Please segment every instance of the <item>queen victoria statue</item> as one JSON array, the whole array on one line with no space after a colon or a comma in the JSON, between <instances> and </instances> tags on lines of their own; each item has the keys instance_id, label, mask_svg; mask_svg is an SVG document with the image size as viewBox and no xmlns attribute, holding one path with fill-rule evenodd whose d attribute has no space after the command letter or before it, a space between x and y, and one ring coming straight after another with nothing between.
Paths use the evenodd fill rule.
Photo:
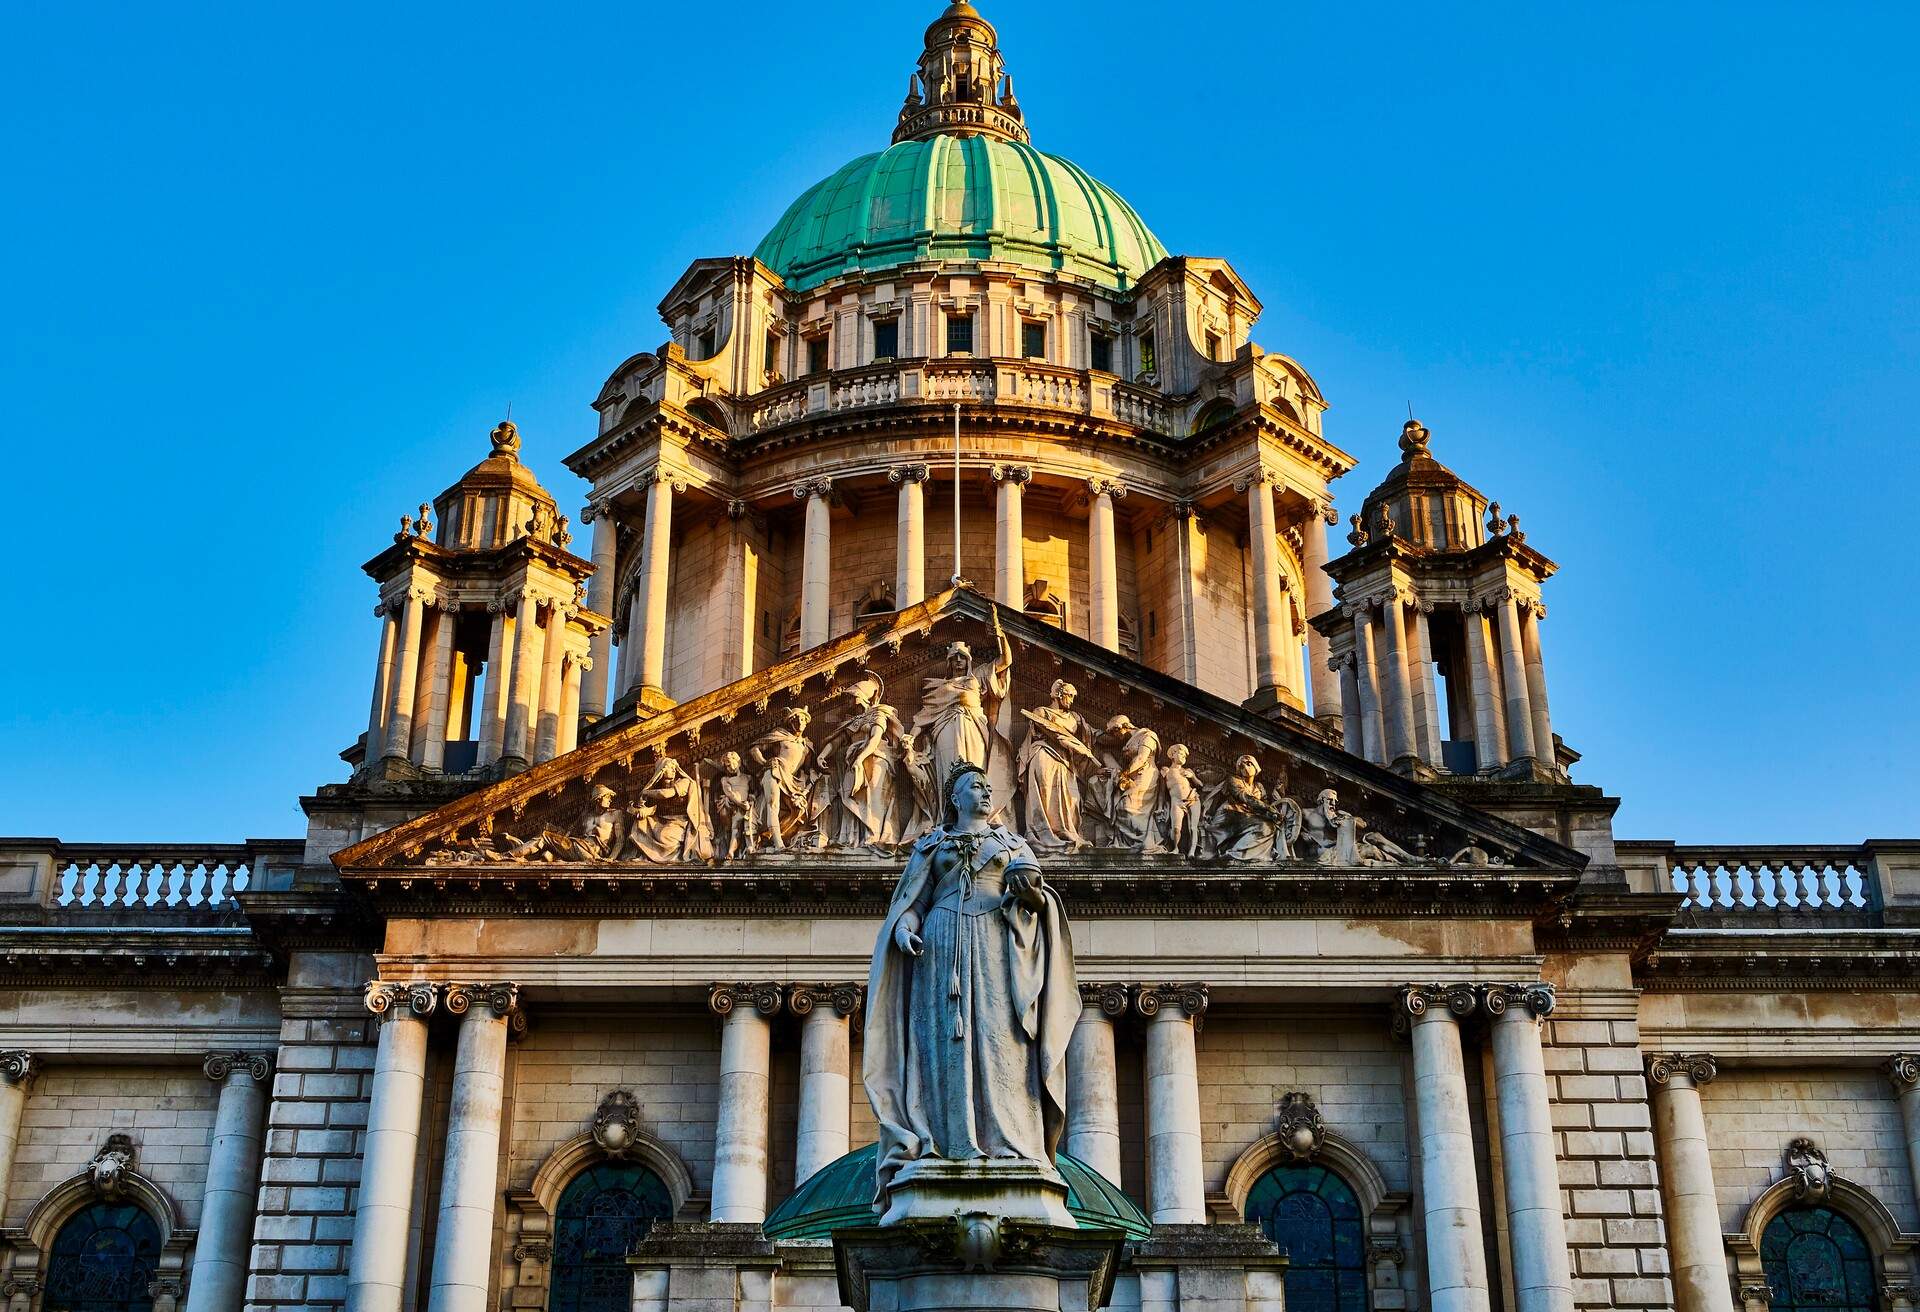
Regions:
<instances>
[{"instance_id":1,"label":"queen victoria statue","mask_svg":"<svg viewBox=\"0 0 1920 1312\"><path fill-rule=\"evenodd\" d=\"M914 847L894 894L873 954L867 1005L863 1080L879 1124L878 1199L884 1225L914 1215L951 1214L955 1201L997 1202L1007 1211L1071 1226L1053 1161L1064 1123L1065 1061L1080 1006L1065 915L1057 894L1045 883L1027 840L990 819L996 801L983 768L961 760L944 779L944 816Z\"/></svg>"}]
</instances>

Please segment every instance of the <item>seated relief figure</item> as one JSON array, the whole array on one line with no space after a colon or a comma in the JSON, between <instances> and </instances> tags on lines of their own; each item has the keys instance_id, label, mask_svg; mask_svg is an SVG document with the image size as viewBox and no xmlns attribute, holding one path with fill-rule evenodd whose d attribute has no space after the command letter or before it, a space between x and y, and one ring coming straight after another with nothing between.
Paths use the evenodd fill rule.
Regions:
<instances>
[{"instance_id":1,"label":"seated relief figure","mask_svg":"<svg viewBox=\"0 0 1920 1312\"><path fill-rule=\"evenodd\" d=\"M1236 759L1233 775L1208 793L1208 837L1215 855L1236 862L1268 862L1294 859L1293 843L1301 835L1304 817L1300 805L1276 790L1270 798L1267 787L1259 781L1260 765L1252 755L1244 754Z\"/></svg>"},{"instance_id":2,"label":"seated relief figure","mask_svg":"<svg viewBox=\"0 0 1920 1312\"><path fill-rule=\"evenodd\" d=\"M1321 865L1360 866L1415 864L1419 859L1377 831L1371 830L1365 820L1339 808L1336 790L1327 787L1318 794L1315 806L1304 813L1302 839Z\"/></svg>"},{"instance_id":3,"label":"seated relief figure","mask_svg":"<svg viewBox=\"0 0 1920 1312\"><path fill-rule=\"evenodd\" d=\"M1127 715L1114 715L1093 741L1103 763L1090 778L1091 805L1101 822L1100 845L1148 852L1161 851L1155 814L1160 798L1160 738L1152 728L1135 726Z\"/></svg>"},{"instance_id":4,"label":"seated relief figure","mask_svg":"<svg viewBox=\"0 0 1920 1312\"><path fill-rule=\"evenodd\" d=\"M632 817L623 853L654 863L710 861L714 852L710 817L699 781L672 757L661 757L628 813Z\"/></svg>"},{"instance_id":5,"label":"seated relief figure","mask_svg":"<svg viewBox=\"0 0 1920 1312\"><path fill-rule=\"evenodd\" d=\"M1052 1161L1064 1124L1065 1058L1080 1006L1064 910L1024 838L992 820L993 790L981 766L962 761L947 776L942 821L914 845L876 942L869 978L863 1057L863 1080L879 1125L878 1201L895 1220L900 1214L888 1198L922 1163L1024 1163L1057 1181Z\"/></svg>"}]
</instances>

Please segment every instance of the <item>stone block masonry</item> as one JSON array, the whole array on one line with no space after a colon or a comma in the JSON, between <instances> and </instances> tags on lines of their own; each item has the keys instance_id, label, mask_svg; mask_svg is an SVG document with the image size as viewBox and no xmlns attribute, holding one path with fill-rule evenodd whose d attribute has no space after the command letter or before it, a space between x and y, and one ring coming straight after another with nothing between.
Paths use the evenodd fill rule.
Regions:
<instances>
[{"instance_id":1,"label":"stone block masonry","mask_svg":"<svg viewBox=\"0 0 1920 1312\"><path fill-rule=\"evenodd\" d=\"M347 1267L353 1224L352 1206L361 1171L360 1142L366 1125L377 1033L359 990L289 989L283 995L284 1011L270 1107L246 1297L248 1312L282 1308L323 1309L345 1306Z\"/></svg>"}]
</instances>

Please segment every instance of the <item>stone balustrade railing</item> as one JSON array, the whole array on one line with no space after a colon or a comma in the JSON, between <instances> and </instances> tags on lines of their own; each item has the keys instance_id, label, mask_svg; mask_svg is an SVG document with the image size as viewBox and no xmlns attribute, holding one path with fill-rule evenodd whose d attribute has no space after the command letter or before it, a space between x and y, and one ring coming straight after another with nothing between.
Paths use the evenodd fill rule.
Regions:
<instances>
[{"instance_id":1,"label":"stone balustrade railing","mask_svg":"<svg viewBox=\"0 0 1920 1312\"><path fill-rule=\"evenodd\" d=\"M1880 925L1890 908L1910 913L1920 909L1920 845L1909 842L1874 842L1857 845L1684 845L1660 842L1622 842L1617 847L1631 884L1643 891L1675 892L1684 896L1683 910L1711 924L1803 926L1810 922L1838 925Z\"/></svg>"},{"instance_id":2,"label":"stone balustrade railing","mask_svg":"<svg viewBox=\"0 0 1920 1312\"><path fill-rule=\"evenodd\" d=\"M767 432L816 415L898 404L1011 403L1106 418L1169 435L1175 433L1180 409L1150 389L1114 380L1108 375L1019 360L976 360L967 357L886 362L804 378L768 389L753 398L747 426L752 433Z\"/></svg>"},{"instance_id":3,"label":"stone balustrade railing","mask_svg":"<svg viewBox=\"0 0 1920 1312\"><path fill-rule=\"evenodd\" d=\"M31 902L62 911L134 911L168 913L232 907L237 893L270 886L275 874L284 877L301 862L304 845L300 840L259 840L238 844L73 844L54 840L0 839L0 902Z\"/></svg>"}]
</instances>

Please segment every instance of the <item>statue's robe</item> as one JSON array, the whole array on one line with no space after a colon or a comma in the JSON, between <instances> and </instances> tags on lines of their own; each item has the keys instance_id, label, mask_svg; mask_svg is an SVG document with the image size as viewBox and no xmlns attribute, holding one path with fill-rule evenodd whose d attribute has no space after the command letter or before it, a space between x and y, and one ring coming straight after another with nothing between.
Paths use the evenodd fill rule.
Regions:
<instances>
[{"instance_id":1,"label":"statue's robe","mask_svg":"<svg viewBox=\"0 0 1920 1312\"><path fill-rule=\"evenodd\" d=\"M879 1125L878 1196L881 1202L900 1167L924 1158L1025 1160L1050 1170L1065 1121L1066 1056L1080 1006L1065 915L1057 894L1043 884L1040 911L1002 903L1009 873L1018 871L1040 878L1031 848L1020 836L996 824L975 837L971 864L964 859L965 841L938 827L917 842L900 880L875 947L869 979L863 1055L863 1079ZM894 943L896 929L909 909L921 916L922 956L912 958Z\"/></svg>"}]
</instances>

